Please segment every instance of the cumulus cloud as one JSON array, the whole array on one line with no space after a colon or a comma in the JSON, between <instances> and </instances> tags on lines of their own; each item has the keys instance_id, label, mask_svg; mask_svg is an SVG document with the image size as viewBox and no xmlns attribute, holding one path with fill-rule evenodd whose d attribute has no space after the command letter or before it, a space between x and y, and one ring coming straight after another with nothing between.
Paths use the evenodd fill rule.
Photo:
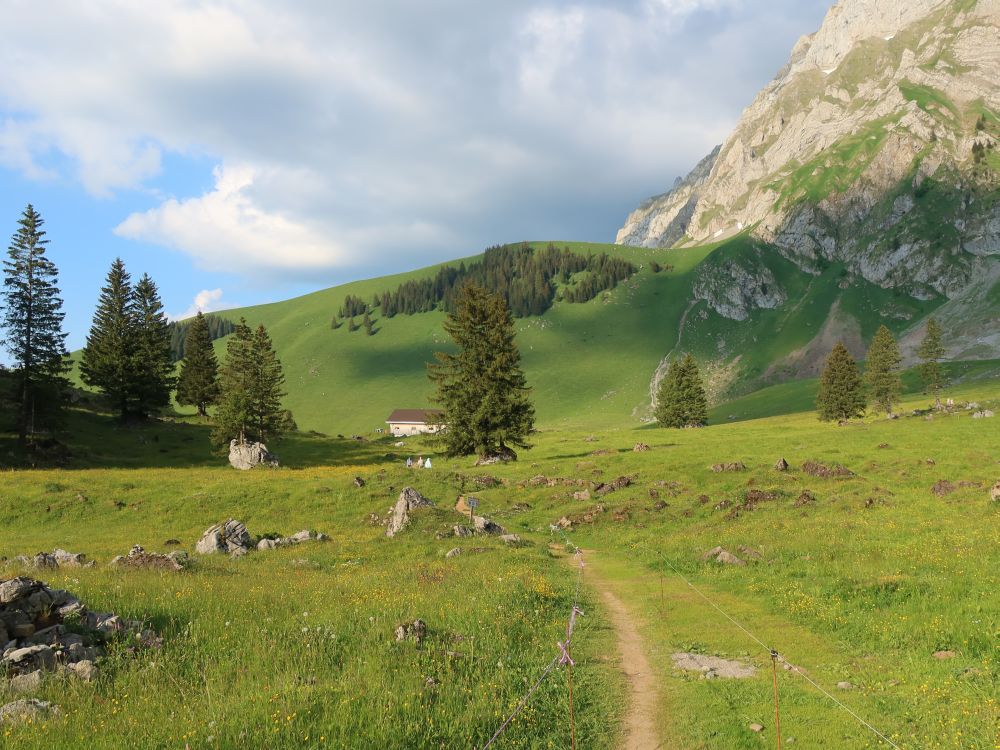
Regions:
<instances>
[{"instance_id":1,"label":"cumulus cloud","mask_svg":"<svg viewBox=\"0 0 1000 750\"><path fill-rule=\"evenodd\" d=\"M217 165L214 185L200 194L175 196L122 219L118 234L180 250L204 267L260 276L314 278L318 269L384 270L396 263L413 266L475 250L495 242L528 238L611 239L628 210L644 196L661 191L723 138L753 94L784 63L797 36L816 28L829 0L619 0L516 0L488 4L447 1L357 3L167 0L146 5L119 0L6 4L0 37L0 164L35 179L72 178L92 195L112 197L127 189L154 196L168 166L190 156Z\"/></svg>"},{"instance_id":2,"label":"cumulus cloud","mask_svg":"<svg viewBox=\"0 0 1000 750\"><path fill-rule=\"evenodd\" d=\"M205 313L219 311L231 308L235 306L223 300L223 290L219 288L208 290L202 290L197 293L188 309L178 315L170 315L170 320L183 320L194 316L199 312Z\"/></svg>"}]
</instances>

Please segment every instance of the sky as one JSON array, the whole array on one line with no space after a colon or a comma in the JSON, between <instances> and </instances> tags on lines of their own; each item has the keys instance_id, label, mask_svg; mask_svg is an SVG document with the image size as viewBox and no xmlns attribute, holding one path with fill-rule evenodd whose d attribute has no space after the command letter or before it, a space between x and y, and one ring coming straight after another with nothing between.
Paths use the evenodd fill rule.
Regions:
<instances>
[{"instance_id":1,"label":"sky","mask_svg":"<svg viewBox=\"0 0 1000 750\"><path fill-rule=\"evenodd\" d=\"M798 36L817 30L831 0L640 0L613 2L330 0L255 1L0 0L0 234L12 235L24 206L31 202L46 220L50 256L59 267L71 350L83 344L107 269L119 255L135 278L147 273L155 280L171 317L280 300L343 282L403 271L478 252L493 244L526 240L612 240L630 210L646 197L662 192L726 137L758 90L783 66Z\"/></svg>"}]
</instances>

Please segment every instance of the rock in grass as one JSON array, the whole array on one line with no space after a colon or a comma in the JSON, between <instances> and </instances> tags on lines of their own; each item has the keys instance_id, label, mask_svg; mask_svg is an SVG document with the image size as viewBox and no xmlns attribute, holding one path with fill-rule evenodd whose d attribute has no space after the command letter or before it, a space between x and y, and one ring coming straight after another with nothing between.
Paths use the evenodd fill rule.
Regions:
<instances>
[{"instance_id":1,"label":"rock in grass","mask_svg":"<svg viewBox=\"0 0 1000 750\"><path fill-rule=\"evenodd\" d=\"M399 624L395 631L395 638L397 642L408 640L412 640L419 644L426 635L426 623L420 619L415 619L413 622Z\"/></svg>"},{"instance_id":2,"label":"rock in grass","mask_svg":"<svg viewBox=\"0 0 1000 750\"><path fill-rule=\"evenodd\" d=\"M174 572L184 570L188 559L187 553L180 551L175 551L168 554L163 554L145 551L140 545L134 545L126 556L116 556L109 564L113 567L121 567L169 571Z\"/></svg>"},{"instance_id":3,"label":"rock in grass","mask_svg":"<svg viewBox=\"0 0 1000 750\"><path fill-rule=\"evenodd\" d=\"M775 471L784 472L789 469L789 463L782 457L776 461L773 467Z\"/></svg>"},{"instance_id":4,"label":"rock in grass","mask_svg":"<svg viewBox=\"0 0 1000 750\"><path fill-rule=\"evenodd\" d=\"M940 650L933 653L933 658L940 660L947 660L952 659L956 657L956 652L951 650Z\"/></svg>"},{"instance_id":5,"label":"rock in grass","mask_svg":"<svg viewBox=\"0 0 1000 750\"><path fill-rule=\"evenodd\" d=\"M406 487L401 491L388 525L386 536L391 538L403 530L409 522L409 512L420 507L433 506L433 503L411 487Z\"/></svg>"},{"instance_id":6,"label":"rock in grass","mask_svg":"<svg viewBox=\"0 0 1000 750\"><path fill-rule=\"evenodd\" d=\"M640 442L636 443L633 449L634 452L646 452L650 450L650 445Z\"/></svg>"},{"instance_id":7,"label":"rock in grass","mask_svg":"<svg viewBox=\"0 0 1000 750\"><path fill-rule=\"evenodd\" d=\"M997 481L991 489L990 494L991 500L995 502L1000 502L1000 481Z\"/></svg>"},{"instance_id":8,"label":"rock in grass","mask_svg":"<svg viewBox=\"0 0 1000 750\"><path fill-rule=\"evenodd\" d=\"M278 458L269 452L265 444L257 442L240 443L235 439L230 442L229 462L232 466L240 470L248 470L258 466L275 467L279 466Z\"/></svg>"},{"instance_id":9,"label":"rock in grass","mask_svg":"<svg viewBox=\"0 0 1000 750\"><path fill-rule=\"evenodd\" d=\"M746 564L745 561L734 555L720 546L718 546L706 552L700 557L704 561L712 560L722 564L742 566Z\"/></svg>"},{"instance_id":10,"label":"rock in grass","mask_svg":"<svg viewBox=\"0 0 1000 750\"><path fill-rule=\"evenodd\" d=\"M836 684L836 688L843 690L851 690L854 688L853 684L847 681L841 681Z\"/></svg>"},{"instance_id":11,"label":"rock in grass","mask_svg":"<svg viewBox=\"0 0 1000 750\"><path fill-rule=\"evenodd\" d=\"M716 473L729 472L740 472L746 470L746 466L741 462L729 462L727 463L720 463L714 464L711 468L712 471Z\"/></svg>"},{"instance_id":12,"label":"rock in grass","mask_svg":"<svg viewBox=\"0 0 1000 750\"><path fill-rule=\"evenodd\" d=\"M462 554L462 548L457 547L448 551L445 556L447 558L453 558L458 556Z\"/></svg>"},{"instance_id":13,"label":"rock in grass","mask_svg":"<svg viewBox=\"0 0 1000 750\"><path fill-rule=\"evenodd\" d=\"M198 554L230 554L237 548L248 550L254 546L253 541L244 524L232 518L208 528L197 543L195 550Z\"/></svg>"},{"instance_id":14,"label":"rock in grass","mask_svg":"<svg viewBox=\"0 0 1000 750\"><path fill-rule=\"evenodd\" d=\"M6 581L0 582L0 604L9 604L28 596L32 593L41 589L42 585L39 581L24 577L17 577Z\"/></svg>"},{"instance_id":15,"label":"rock in grass","mask_svg":"<svg viewBox=\"0 0 1000 750\"><path fill-rule=\"evenodd\" d=\"M757 723L753 723L749 725L749 729L753 732L758 733L762 732L764 728L761 724Z\"/></svg>"},{"instance_id":16,"label":"rock in grass","mask_svg":"<svg viewBox=\"0 0 1000 750\"><path fill-rule=\"evenodd\" d=\"M38 722L46 719L58 717L61 713L59 707L50 703L35 699L22 699L3 705L0 709L0 723L7 723L14 724L30 722Z\"/></svg>"}]
</instances>

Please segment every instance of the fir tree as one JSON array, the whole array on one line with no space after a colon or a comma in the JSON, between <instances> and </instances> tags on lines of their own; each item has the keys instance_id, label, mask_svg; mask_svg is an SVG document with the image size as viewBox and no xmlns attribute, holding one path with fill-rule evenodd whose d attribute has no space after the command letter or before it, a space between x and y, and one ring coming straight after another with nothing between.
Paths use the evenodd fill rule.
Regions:
<instances>
[{"instance_id":1,"label":"fir tree","mask_svg":"<svg viewBox=\"0 0 1000 750\"><path fill-rule=\"evenodd\" d=\"M520 355L516 344L512 315L503 297L473 284L467 284L461 288L454 302L454 310L445 318L444 329L459 349L456 354L435 352L437 363L430 365L429 375L437 387L436 400L443 408L446 427L442 436L448 455L514 456L511 446L529 448L527 437L533 429L534 409L529 398L530 389L520 365Z\"/></svg>"},{"instance_id":2,"label":"fir tree","mask_svg":"<svg viewBox=\"0 0 1000 750\"><path fill-rule=\"evenodd\" d=\"M134 339L134 293L129 275L121 259L117 258L112 265L100 294L98 305L82 355L81 374L84 383L101 390L115 405L123 422L128 418L134 386L134 373L133 364L136 353L136 343Z\"/></svg>"},{"instance_id":3,"label":"fir tree","mask_svg":"<svg viewBox=\"0 0 1000 750\"><path fill-rule=\"evenodd\" d=\"M254 333L242 318L227 343L227 356L220 373L220 393L213 439L220 444L235 438L240 444L250 441L262 441L278 436L290 419L290 414L281 408L282 389L284 378L281 366L265 328L261 325Z\"/></svg>"},{"instance_id":4,"label":"fir tree","mask_svg":"<svg viewBox=\"0 0 1000 750\"><path fill-rule=\"evenodd\" d=\"M175 383L173 362L171 352L171 333L155 283L148 275L143 275L133 291L133 338L134 352L131 379L130 410L136 417L144 418L169 405L171 391Z\"/></svg>"},{"instance_id":5,"label":"fir tree","mask_svg":"<svg viewBox=\"0 0 1000 750\"><path fill-rule=\"evenodd\" d=\"M691 354L687 354L683 360L672 362L658 389L655 416L662 426L675 428L700 427L707 424L707 399L696 361Z\"/></svg>"},{"instance_id":6,"label":"fir tree","mask_svg":"<svg viewBox=\"0 0 1000 750\"><path fill-rule=\"evenodd\" d=\"M887 327L882 324L876 333L866 355L865 372L865 381L876 411L881 410L891 417L893 404L899 402L902 387L900 375L901 354L898 345Z\"/></svg>"},{"instance_id":7,"label":"fir tree","mask_svg":"<svg viewBox=\"0 0 1000 750\"><path fill-rule=\"evenodd\" d=\"M217 401L219 393L218 374L218 365L206 317L199 310L187 331L185 339L185 354L177 385L177 400L179 404L196 406L200 416L207 416L207 407Z\"/></svg>"},{"instance_id":8,"label":"fir tree","mask_svg":"<svg viewBox=\"0 0 1000 750\"><path fill-rule=\"evenodd\" d=\"M856 363L842 342L838 342L828 357L821 377L817 400L820 421L845 421L863 416L865 408L862 379Z\"/></svg>"},{"instance_id":9,"label":"fir tree","mask_svg":"<svg viewBox=\"0 0 1000 750\"><path fill-rule=\"evenodd\" d=\"M362 325L366 331L366 335L371 336L375 334L374 324L368 312L366 311L363 318Z\"/></svg>"},{"instance_id":10,"label":"fir tree","mask_svg":"<svg viewBox=\"0 0 1000 750\"><path fill-rule=\"evenodd\" d=\"M925 337L917 351L918 355L922 361L919 369L926 390L935 396L935 404L939 409L941 405L940 392L943 386L943 376L939 361L944 355L944 348L941 341L942 332L940 326L934 318L930 318L927 323Z\"/></svg>"},{"instance_id":11,"label":"fir tree","mask_svg":"<svg viewBox=\"0 0 1000 750\"><path fill-rule=\"evenodd\" d=\"M29 203L18 222L19 228L12 237L4 267L4 299L6 307L3 322L7 334L5 344L11 356L17 388L18 411L16 420L19 442L24 445L38 428L58 424L69 383L65 376L67 370L65 340L66 334L62 332L63 314L56 267L45 255L47 240L43 228L44 220Z\"/></svg>"}]
</instances>

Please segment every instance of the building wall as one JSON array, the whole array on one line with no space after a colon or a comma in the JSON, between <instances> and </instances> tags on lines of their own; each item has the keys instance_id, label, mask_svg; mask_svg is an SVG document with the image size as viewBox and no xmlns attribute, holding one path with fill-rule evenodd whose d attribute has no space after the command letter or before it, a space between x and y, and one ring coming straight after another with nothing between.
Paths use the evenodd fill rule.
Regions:
<instances>
[{"instance_id":1,"label":"building wall","mask_svg":"<svg viewBox=\"0 0 1000 750\"><path fill-rule=\"evenodd\" d=\"M399 437L420 434L433 434L439 431L440 425L389 423L390 432L394 436Z\"/></svg>"}]
</instances>

